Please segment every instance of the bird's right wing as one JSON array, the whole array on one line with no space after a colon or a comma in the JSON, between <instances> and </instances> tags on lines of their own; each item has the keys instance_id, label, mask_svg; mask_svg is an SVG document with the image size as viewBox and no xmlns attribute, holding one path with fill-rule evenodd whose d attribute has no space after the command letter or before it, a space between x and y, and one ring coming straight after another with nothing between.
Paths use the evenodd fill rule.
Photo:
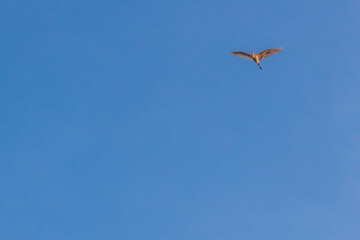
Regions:
<instances>
[{"instance_id":1,"label":"bird's right wing","mask_svg":"<svg viewBox=\"0 0 360 240\"><path fill-rule=\"evenodd\" d=\"M253 60L253 57L249 54L242 52L231 52L232 55L244 58L251 60Z\"/></svg>"}]
</instances>

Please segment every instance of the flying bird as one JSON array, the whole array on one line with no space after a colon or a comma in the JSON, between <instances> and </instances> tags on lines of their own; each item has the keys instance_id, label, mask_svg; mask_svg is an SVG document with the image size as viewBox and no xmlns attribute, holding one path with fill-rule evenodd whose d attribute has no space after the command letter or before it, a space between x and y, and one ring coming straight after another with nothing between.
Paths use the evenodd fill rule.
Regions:
<instances>
[{"instance_id":1,"label":"flying bird","mask_svg":"<svg viewBox=\"0 0 360 240\"><path fill-rule=\"evenodd\" d=\"M282 51L282 48L278 48L274 49L268 49L263 51L263 52L256 54L252 51L251 50L251 55L243 52L231 52L232 55L245 58L251 60L255 61L261 70L262 70L261 66L260 65L260 61L273 55Z\"/></svg>"}]
</instances>

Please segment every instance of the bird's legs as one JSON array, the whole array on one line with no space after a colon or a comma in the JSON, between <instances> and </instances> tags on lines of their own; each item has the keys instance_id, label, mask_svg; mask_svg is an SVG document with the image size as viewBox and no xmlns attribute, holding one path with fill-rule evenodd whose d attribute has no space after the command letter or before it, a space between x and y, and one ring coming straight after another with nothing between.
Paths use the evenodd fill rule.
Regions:
<instances>
[{"instance_id":1,"label":"bird's legs","mask_svg":"<svg viewBox=\"0 0 360 240\"><path fill-rule=\"evenodd\" d=\"M259 63L258 65L261 70L263 69L261 67Z\"/></svg>"}]
</instances>

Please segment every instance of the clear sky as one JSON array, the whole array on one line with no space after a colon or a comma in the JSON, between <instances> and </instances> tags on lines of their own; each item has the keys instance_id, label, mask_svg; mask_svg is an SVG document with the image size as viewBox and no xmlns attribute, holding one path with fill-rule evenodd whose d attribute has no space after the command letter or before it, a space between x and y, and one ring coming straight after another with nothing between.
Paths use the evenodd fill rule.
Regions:
<instances>
[{"instance_id":1,"label":"clear sky","mask_svg":"<svg viewBox=\"0 0 360 240\"><path fill-rule=\"evenodd\" d=\"M152 240L249 240L360 239L360 234L360 16L359 0L245 1L77 1L1 0L0 8L0 240L54 240L91 239ZM265 49L283 47L283 51L262 62L263 72L253 62L230 55L230 51L260 52Z\"/></svg>"}]
</instances>

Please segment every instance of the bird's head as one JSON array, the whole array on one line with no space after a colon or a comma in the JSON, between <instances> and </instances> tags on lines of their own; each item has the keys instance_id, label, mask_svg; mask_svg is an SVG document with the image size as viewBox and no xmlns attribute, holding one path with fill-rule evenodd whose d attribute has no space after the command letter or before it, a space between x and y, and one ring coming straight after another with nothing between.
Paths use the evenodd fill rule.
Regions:
<instances>
[{"instance_id":1,"label":"bird's head","mask_svg":"<svg viewBox=\"0 0 360 240\"><path fill-rule=\"evenodd\" d=\"M254 57L255 55L253 51L251 51L251 54L254 59Z\"/></svg>"}]
</instances>

